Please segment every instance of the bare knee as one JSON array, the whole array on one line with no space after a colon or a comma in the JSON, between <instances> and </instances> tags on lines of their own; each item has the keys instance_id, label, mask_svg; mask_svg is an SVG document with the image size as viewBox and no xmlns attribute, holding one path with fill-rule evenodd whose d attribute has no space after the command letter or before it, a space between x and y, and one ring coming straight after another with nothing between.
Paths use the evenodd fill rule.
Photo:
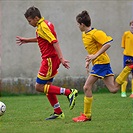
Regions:
<instances>
[{"instance_id":1,"label":"bare knee","mask_svg":"<svg viewBox=\"0 0 133 133\"><path fill-rule=\"evenodd\" d=\"M117 91L116 89L111 89L110 92L114 94L118 92Z\"/></svg>"},{"instance_id":2,"label":"bare knee","mask_svg":"<svg viewBox=\"0 0 133 133\"><path fill-rule=\"evenodd\" d=\"M87 91L87 87L85 86L83 86L83 91L86 92Z\"/></svg>"},{"instance_id":3,"label":"bare knee","mask_svg":"<svg viewBox=\"0 0 133 133\"><path fill-rule=\"evenodd\" d=\"M86 96L91 97L92 97L92 91L90 86L84 86L83 89Z\"/></svg>"},{"instance_id":4,"label":"bare knee","mask_svg":"<svg viewBox=\"0 0 133 133\"><path fill-rule=\"evenodd\" d=\"M35 86L36 91L40 92L44 92L44 86L45 85L36 83Z\"/></svg>"},{"instance_id":5,"label":"bare knee","mask_svg":"<svg viewBox=\"0 0 133 133\"><path fill-rule=\"evenodd\" d=\"M112 87L108 87L109 91L114 94L118 92L117 91L120 89L114 86L110 86Z\"/></svg>"}]
</instances>

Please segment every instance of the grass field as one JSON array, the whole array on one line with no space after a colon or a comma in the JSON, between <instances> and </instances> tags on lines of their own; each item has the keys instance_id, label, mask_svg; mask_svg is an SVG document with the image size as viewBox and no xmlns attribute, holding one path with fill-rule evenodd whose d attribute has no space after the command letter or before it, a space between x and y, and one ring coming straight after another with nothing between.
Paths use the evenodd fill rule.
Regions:
<instances>
[{"instance_id":1,"label":"grass field","mask_svg":"<svg viewBox=\"0 0 133 133\"><path fill-rule=\"evenodd\" d=\"M83 110L83 99L84 95L83 94L79 94L77 98L76 105L74 109L70 111L68 107L68 102L66 97L64 96L60 96L58 97L60 102L60 104L66 117L64 120L59 120L61 119L56 120L46 121L45 118L49 116L53 111L48 101L47 100L45 95L23 96L5 96L1 98L0 99L2 101L6 104L7 108L6 113L1 117L0 118L0 133L132 133L133 131L133 99L129 98L130 97L125 98L121 98L119 93L115 94L107 93L101 93L97 94L93 94L94 98L92 112L92 122L73 123L72 118L79 115Z\"/></svg>"}]
</instances>

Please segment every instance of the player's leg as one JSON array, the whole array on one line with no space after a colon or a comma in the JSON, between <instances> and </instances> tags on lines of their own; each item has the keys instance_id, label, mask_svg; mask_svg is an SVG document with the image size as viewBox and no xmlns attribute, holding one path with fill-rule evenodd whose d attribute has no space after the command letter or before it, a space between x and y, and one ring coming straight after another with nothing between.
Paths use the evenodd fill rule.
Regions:
<instances>
[{"instance_id":1,"label":"player's leg","mask_svg":"<svg viewBox=\"0 0 133 133\"><path fill-rule=\"evenodd\" d=\"M91 121L91 117L92 103L93 99L92 92L92 87L94 83L98 80L98 77L90 75L89 76L86 81L84 87L83 87L85 95L84 98L84 113L83 113L79 116L72 119L74 122L80 122Z\"/></svg>"},{"instance_id":2,"label":"player's leg","mask_svg":"<svg viewBox=\"0 0 133 133\"><path fill-rule=\"evenodd\" d=\"M94 83L98 80L98 77L102 77L101 78L105 76L106 72L106 69L107 71L109 67L110 68L109 70L111 69L110 64L97 64L93 66L91 72L91 76L90 74L86 81L84 87L84 91L85 95L84 100L84 112L85 113L81 114L81 116L74 118L73 119L74 122L81 122L89 120L91 120L91 110L93 98L92 95L92 87ZM108 74L112 73L113 74L112 70L111 72L109 71L110 73Z\"/></svg>"},{"instance_id":3,"label":"player's leg","mask_svg":"<svg viewBox=\"0 0 133 133\"><path fill-rule=\"evenodd\" d=\"M120 88L120 84L121 86L127 78L133 68L133 66L131 64L130 66L126 66L118 76L115 81L117 82L115 84L117 88Z\"/></svg>"},{"instance_id":4,"label":"player's leg","mask_svg":"<svg viewBox=\"0 0 133 133\"><path fill-rule=\"evenodd\" d=\"M64 119L65 117L65 116L62 110L61 109L61 108L56 95L54 94L48 94L46 95L50 103L54 110L54 113L52 114L47 118L45 119L47 120L56 119L57 118Z\"/></svg>"},{"instance_id":5,"label":"player's leg","mask_svg":"<svg viewBox=\"0 0 133 133\"><path fill-rule=\"evenodd\" d=\"M75 101L78 94L78 90L74 89L65 88L52 85L51 83L51 85L47 84L43 85L36 83L35 87L37 91L42 92L46 94L50 94L61 95L66 95L68 99L69 103L69 109L72 110L73 109L75 105Z\"/></svg>"},{"instance_id":6,"label":"player's leg","mask_svg":"<svg viewBox=\"0 0 133 133\"><path fill-rule=\"evenodd\" d=\"M67 96L69 103L69 109L72 110L74 108L75 104L75 102L78 92L76 89L71 89L57 86L51 85L45 85L44 88L44 93L48 94L65 95ZM58 71L56 70L58 69L60 64L60 61L57 55L56 57L48 58L47 61L48 61L47 65L48 71L46 75L53 76L55 76L56 75ZM53 71L50 71L51 70Z\"/></svg>"},{"instance_id":7,"label":"player's leg","mask_svg":"<svg viewBox=\"0 0 133 133\"><path fill-rule=\"evenodd\" d=\"M57 118L64 119L65 117L64 113L62 111L59 103L58 100L57 96L54 94L46 94L47 97L50 103L54 110L54 113L52 114L47 118L45 119L47 120L56 119ZM47 82L47 84L52 84L52 80L49 81L51 82Z\"/></svg>"},{"instance_id":8,"label":"player's leg","mask_svg":"<svg viewBox=\"0 0 133 133\"><path fill-rule=\"evenodd\" d=\"M131 85L131 93L130 98L133 98L133 69L131 72L132 76ZM131 62L133 63L133 57L129 57L131 58Z\"/></svg>"},{"instance_id":9,"label":"player's leg","mask_svg":"<svg viewBox=\"0 0 133 133\"><path fill-rule=\"evenodd\" d=\"M63 119L65 118L64 114L61 109L60 106L60 105L56 96L57 95L62 94L61 88L56 86L52 87L54 86L51 84L40 84L36 83L36 85L35 86L37 91L41 92L45 92L47 96L49 101L53 107L54 109L54 113L50 115L51 116L45 119L48 120L59 118ZM70 89L72 90L64 88L63 91L64 89L64 96L65 94L68 98L70 105L69 103L69 108L72 109L73 109L73 108L75 104L75 100L78 93L79 92L75 89ZM51 90L52 91L49 91L49 87ZM38 82L39 80L36 81Z\"/></svg>"},{"instance_id":10,"label":"player's leg","mask_svg":"<svg viewBox=\"0 0 133 133\"><path fill-rule=\"evenodd\" d=\"M46 94L50 94L61 95L61 94L66 95L69 101L69 106L70 110L73 109L73 108L75 104L76 97L78 93L79 92L75 89L71 89L55 86L51 84L43 83L43 82L53 78L58 73L57 69L59 68L60 62L59 58L57 57L53 57L51 58L47 58L47 59L42 61L41 65L37 78L35 87L37 91L42 92Z\"/></svg>"},{"instance_id":11,"label":"player's leg","mask_svg":"<svg viewBox=\"0 0 133 133\"><path fill-rule=\"evenodd\" d=\"M128 79L126 79L121 86L121 97L126 97L126 90L128 82ZM126 65L130 65L132 63L131 58L131 56L128 56L124 55L123 58L123 69Z\"/></svg>"},{"instance_id":12,"label":"player's leg","mask_svg":"<svg viewBox=\"0 0 133 133\"><path fill-rule=\"evenodd\" d=\"M112 75L110 76L108 76L103 79L104 84L105 84L111 93L116 93L119 89L119 87L116 87L114 81L114 76Z\"/></svg>"},{"instance_id":13,"label":"player's leg","mask_svg":"<svg viewBox=\"0 0 133 133\"><path fill-rule=\"evenodd\" d=\"M127 97L126 92L126 90L128 82L126 81L125 80L121 86L121 97Z\"/></svg>"},{"instance_id":14,"label":"player's leg","mask_svg":"<svg viewBox=\"0 0 133 133\"><path fill-rule=\"evenodd\" d=\"M59 103L56 95L54 94L46 94L47 97L50 103L54 110L54 113L47 118L45 119L48 120L59 118L64 119L65 117L64 113L62 111ZM37 78L35 87L37 91L42 92L44 92L44 88L43 90L45 84L50 85L52 84L53 78L49 80L42 80Z\"/></svg>"},{"instance_id":15,"label":"player's leg","mask_svg":"<svg viewBox=\"0 0 133 133\"><path fill-rule=\"evenodd\" d=\"M124 83L130 73L132 69L128 66L126 66L119 75L116 79L116 82L114 82L114 76L108 76L103 80L106 85L108 88L110 92L115 93L120 89L120 85Z\"/></svg>"},{"instance_id":16,"label":"player's leg","mask_svg":"<svg viewBox=\"0 0 133 133\"><path fill-rule=\"evenodd\" d=\"M114 81L114 75L109 75L111 76L106 76L103 80L104 84L107 86L108 90L112 93L116 93L119 89L120 88L115 88Z\"/></svg>"},{"instance_id":17,"label":"player's leg","mask_svg":"<svg viewBox=\"0 0 133 133\"><path fill-rule=\"evenodd\" d=\"M132 74L131 87L131 93L130 98L133 98L133 71L132 69Z\"/></svg>"},{"instance_id":18,"label":"player's leg","mask_svg":"<svg viewBox=\"0 0 133 133\"><path fill-rule=\"evenodd\" d=\"M132 63L133 58L128 56L124 56L124 66L125 66L121 73L119 74L115 81L116 81L115 85L117 86L115 87L120 87L120 84L121 86L124 82L125 81L126 81L128 76L132 70L133 68L133 61Z\"/></svg>"},{"instance_id":19,"label":"player's leg","mask_svg":"<svg viewBox=\"0 0 133 133\"><path fill-rule=\"evenodd\" d=\"M115 80L114 85L115 87L112 89L108 89L110 90L113 91L111 90L116 90L116 93L120 88L120 87L126 80L128 76L132 70L133 68L133 64L130 64L130 62L127 66L126 65L122 71ZM107 86L111 86L109 83L109 85ZM108 80L107 83L108 84ZM109 88L111 87L109 87L107 87ZM109 82L110 83L110 80ZM115 94L115 91L114 92Z\"/></svg>"}]
</instances>

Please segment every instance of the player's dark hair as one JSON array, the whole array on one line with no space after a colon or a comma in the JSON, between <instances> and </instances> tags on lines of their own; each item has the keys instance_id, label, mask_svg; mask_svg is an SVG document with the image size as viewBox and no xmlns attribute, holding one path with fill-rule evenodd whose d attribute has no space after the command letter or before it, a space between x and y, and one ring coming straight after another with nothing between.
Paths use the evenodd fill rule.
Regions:
<instances>
[{"instance_id":1,"label":"player's dark hair","mask_svg":"<svg viewBox=\"0 0 133 133\"><path fill-rule=\"evenodd\" d=\"M84 25L88 27L91 26L91 19L87 11L85 10L83 11L79 14L76 16L76 19L79 24L83 23Z\"/></svg>"},{"instance_id":2,"label":"player's dark hair","mask_svg":"<svg viewBox=\"0 0 133 133\"><path fill-rule=\"evenodd\" d=\"M41 14L38 8L37 8L33 6L29 8L28 8L24 15L25 17L26 18L31 17L33 19L37 16L39 18L41 18Z\"/></svg>"}]
</instances>

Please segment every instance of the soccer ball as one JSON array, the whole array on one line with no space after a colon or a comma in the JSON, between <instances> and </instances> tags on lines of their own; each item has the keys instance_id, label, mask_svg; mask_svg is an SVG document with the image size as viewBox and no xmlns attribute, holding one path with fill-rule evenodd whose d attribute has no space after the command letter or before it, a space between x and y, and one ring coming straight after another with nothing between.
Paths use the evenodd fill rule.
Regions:
<instances>
[{"instance_id":1,"label":"soccer ball","mask_svg":"<svg viewBox=\"0 0 133 133\"><path fill-rule=\"evenodd\" d=\"M5 113L6 109L6 105L4 103L0 101L0 116L1 116Z\"/></svg>"}]
</instances>

